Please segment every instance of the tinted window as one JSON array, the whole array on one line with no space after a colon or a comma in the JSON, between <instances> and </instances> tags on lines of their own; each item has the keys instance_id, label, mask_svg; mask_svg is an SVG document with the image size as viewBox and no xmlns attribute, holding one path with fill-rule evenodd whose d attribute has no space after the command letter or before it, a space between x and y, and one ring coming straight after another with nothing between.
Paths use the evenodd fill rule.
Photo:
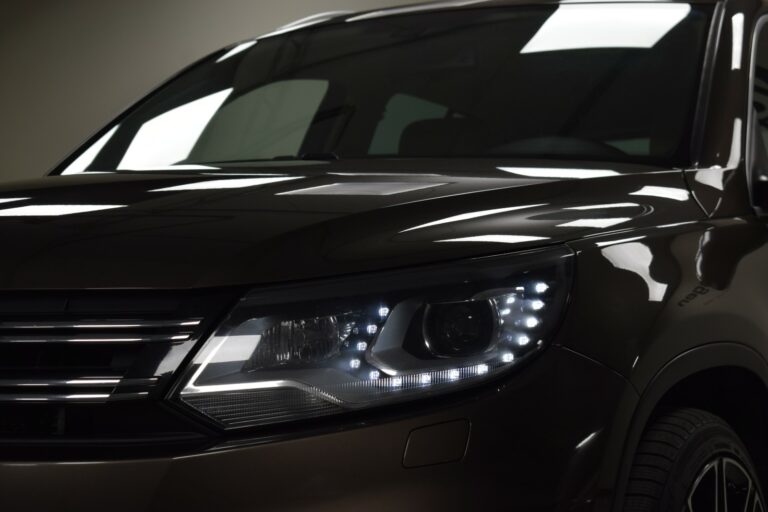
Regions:
<instances>
[{"instance_id":1,"label":"tinted window","mask_svg":"<svg viewBox=\"0 0 768 512\"><path fill-rule=\"evenodd\" d=\"M755 51L755 63L753 89L753 154L755 165L763 176L768 169L768 49L768 31L763 24L757 39Z\"/></svg>"},{"instance_id":2,"label":"tinted window","mask_svg":"<svg viewBox=\"0 0 768 512\"><path fill-rule=\"evenodd\" d=\"M395 155L399 153L400 143L406 128L419 121L424 121L432 119L444 119L448 112L448 108L430 101L404 94L395 94L387 104L384 110L382 118L378 124L369 151L369 155Z\"/></svg>"},{"instance_id":3,"label":"tinted window","mask_svg":"<svg viewBox=\"0 0 768 512\"><path fill-rule=\"evenodd\" d=\"M140 169L225 162L297 158L333 154L341 158L428 157L539 157L685 165L709 14L707 8L675 3L639 4L566 4L558 6L472 9L359 19L269 36L214 56L156 92L82 154L67 172L87 170Z\"/></svg>"}]
</instances>

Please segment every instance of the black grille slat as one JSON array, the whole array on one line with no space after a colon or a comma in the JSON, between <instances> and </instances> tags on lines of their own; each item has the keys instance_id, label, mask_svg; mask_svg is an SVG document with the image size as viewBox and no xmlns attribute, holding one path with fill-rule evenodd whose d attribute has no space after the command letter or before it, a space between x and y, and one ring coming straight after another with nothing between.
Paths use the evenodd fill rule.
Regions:
<instances>
[{"instance_id":1,"label":"black grille slat","mask_svg":"<svg viewBox=\"0 0 768 512\"><path fill-rule=\"evenodd\" d=\"M44 330L62 329L75 330L84 330L97 329L101 330L150 329L171 329L183 327L189 328L199 326L202 322L202 318L189 318L191 319L173 320L102 319L55 321L37 321L33 320L21 321L0 321L0 330L15 330L19 329Z\"/></svg>"},{"instance_id":2,"label":"black grille slat","mask_svg":"<svg viewBox=\"0 0 768 512\"><path fill-rule=\"evenodd\" d=\"M191 338L193 333L181 333L177 335L137 335L133 336L117 335L82 335L78 336L66 335L37 336L15 335L4 335L0 336L0 344L5 343L28 344L55 343L80 344L124 344L166 342L169 343L183 343Z\"/></svg>"},{"instance_id":3,"label":"black grille slat","mask_svg":"<svg viewBox=\"0 0 768 512\"><path fill-rule=\"evenodd\" d=\"M0 344L9 343L39 343L106 344L161 343L183 343L191 339L202 322L201 318L191 318L187 319L155 320L115 319L34 320L0 321Z\"/></svg>"},{"instance_id":4,"label":"black grille slat","mask_svg":"<svg viewBox=\"0 0 768 512\"><path fill-rule=\"evenodd\" d=\"M0 334L0 343L60 343L83 344L122 344L163 342L174 343L182 343L189 340L193 336L193 332L183 332L167 334L132 334L128 333L118 334L94 334L89 332L82 334L33 335L21 334Z\"/></svg>"},{"instance_id":5,"label":"black grille slat","mask_svg":"<svg viewBox=\"0 0 768 512\"><path fill-rule=\"evenodd\" d=\"M78 379L42 379L38 380L30 379L0 379L0 388L13 387L19 388L42 387L68 387L75 388L78 386L115 386L123 380L119 378L107 378L86 377ZM149 384L157 379L132 379L140 381L144 384Z\"/></svg>"},{"instance_id":6,"label":"black grille slat","mask_svg":"<svg viewBox=\"0 0 768 512\"><path fill-rule=\"evenodd\" d=\"M25 344L9 344L0 344L0 378L25 379L37 379L54 378L67 379L79 376L100 376L121 377L135 359L141 350L141 345L109 345Z\"/></svg>"}]
</instances>

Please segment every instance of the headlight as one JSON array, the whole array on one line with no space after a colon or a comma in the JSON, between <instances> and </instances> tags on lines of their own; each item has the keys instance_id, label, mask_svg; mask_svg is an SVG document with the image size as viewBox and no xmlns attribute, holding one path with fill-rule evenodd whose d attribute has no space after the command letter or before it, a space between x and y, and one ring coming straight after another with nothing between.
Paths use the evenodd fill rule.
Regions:
<instances>
[{"instance_id":1,"label":"headlight","mask_svg":"<svg viewBox=\"0 0 768 512\"><path fill-rule=\"evenodd\" d=\"M373 277L338 280L326 283L254 291L244 298L194 358L178 397L185 403L228 429L304 419L441 394L475 385L509 371L543 348L558 326L567 298L570 283L571 251L562 249L486 258L445 266L389 273Z\"/></svg>"}]
</instances>

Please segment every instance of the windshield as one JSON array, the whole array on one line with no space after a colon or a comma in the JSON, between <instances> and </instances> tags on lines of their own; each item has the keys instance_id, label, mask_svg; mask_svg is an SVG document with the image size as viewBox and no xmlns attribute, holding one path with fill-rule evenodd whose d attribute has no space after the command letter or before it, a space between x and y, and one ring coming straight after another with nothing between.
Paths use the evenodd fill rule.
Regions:
<instances>
[{"instance_id":1,"label":"windshield","mask_svg":"<svg viewBox=\"0 0 768 512\"><path fill-rule=\"evenodd\" d=\"M389 16L375 14L266 36L217 53L165 85L112 125L65 163L64 174L88 171L190 168L220 163L312 159L524 157L646 163L671 166L689 163L688 147L709 16L709 8L681 3L600 4L531 7L481 8Z\"/></svg>"}]
</instances>

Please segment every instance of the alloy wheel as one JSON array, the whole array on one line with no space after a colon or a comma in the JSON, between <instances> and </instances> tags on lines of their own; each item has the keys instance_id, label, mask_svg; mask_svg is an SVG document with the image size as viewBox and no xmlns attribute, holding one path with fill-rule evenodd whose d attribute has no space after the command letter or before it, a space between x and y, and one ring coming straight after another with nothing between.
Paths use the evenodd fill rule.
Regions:
<instances>
[{"instance_id":1,"label":"alloy wheel","mask_svg":"<svg viewBox=\"0 0 768 512\"><path fill-rule=\"evenodd\" d=\"M760 495L748 471L737 460L727 457L719 457L704 466L695 480L687 498L687 504L683 512L764 512Z\"/></svg>"}]
</instances>

